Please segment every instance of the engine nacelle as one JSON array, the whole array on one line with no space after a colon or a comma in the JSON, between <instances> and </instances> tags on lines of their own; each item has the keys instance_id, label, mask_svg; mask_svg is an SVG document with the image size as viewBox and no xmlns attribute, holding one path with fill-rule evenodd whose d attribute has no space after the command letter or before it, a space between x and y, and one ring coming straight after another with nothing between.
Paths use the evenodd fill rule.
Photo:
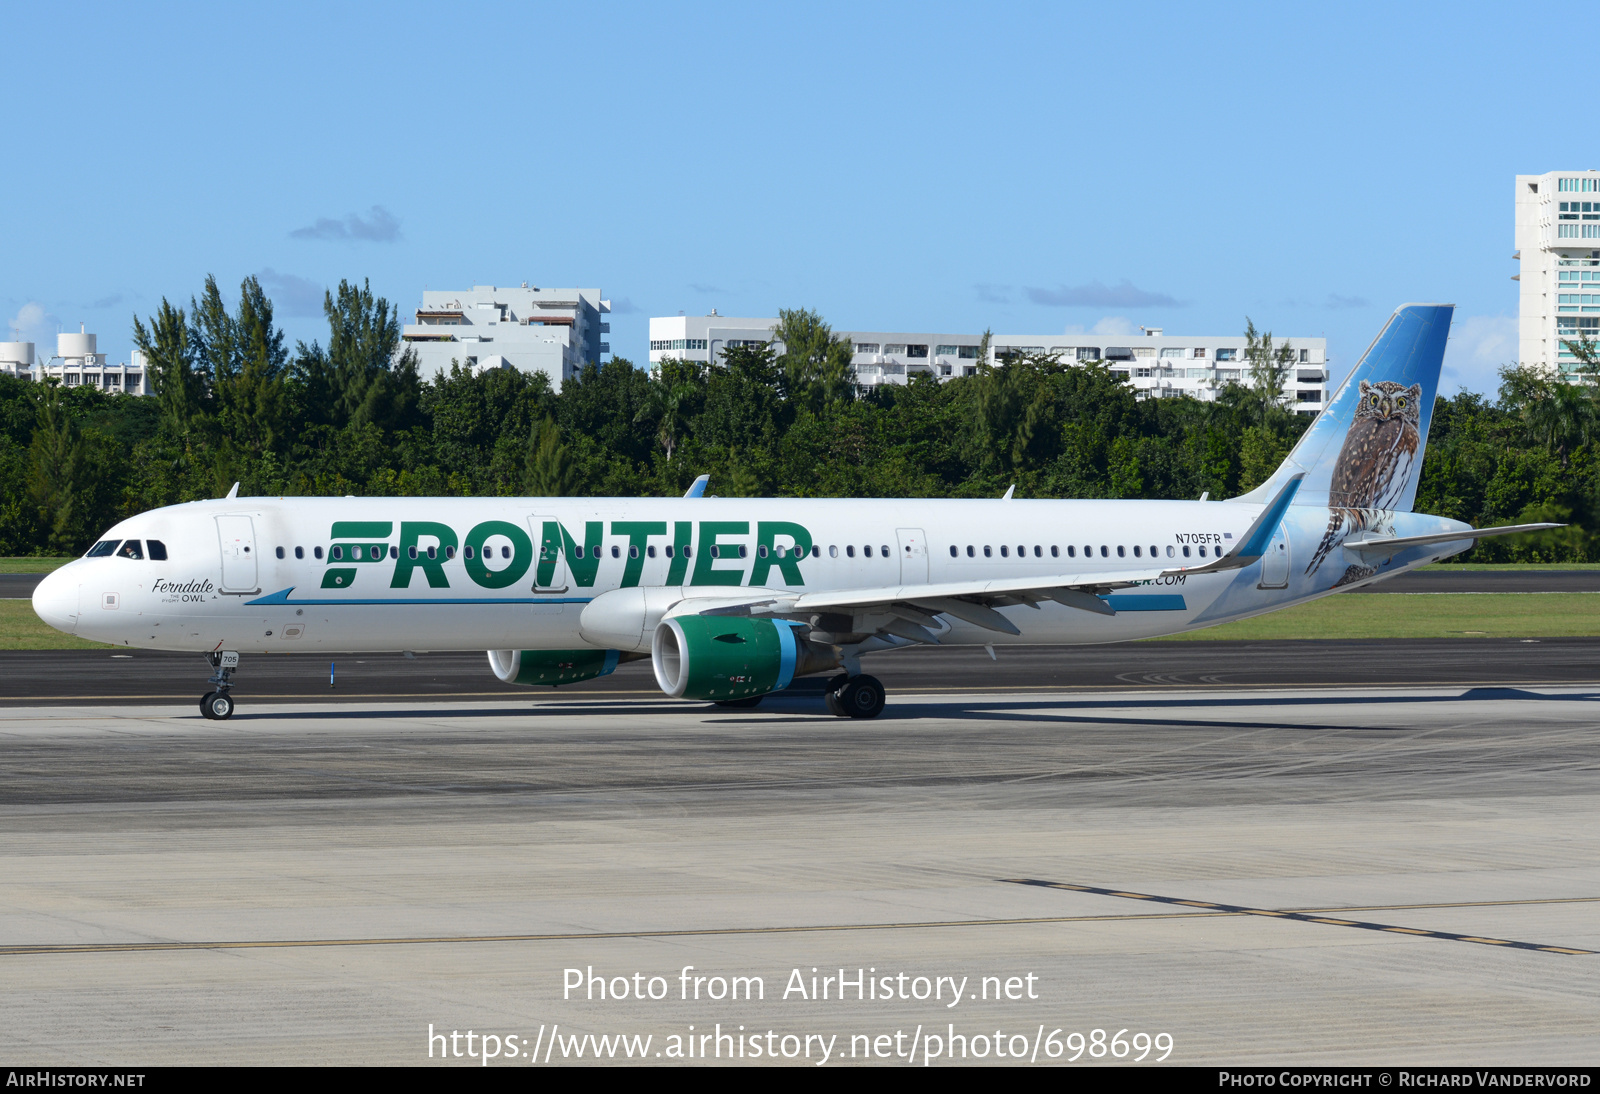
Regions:
<instances>
[{"instance_id":1,"label":"engine nacelle","mask_svg":"<svg viewBox=\"0 0 1600 1094\"><path fill-rule=\"evenodd\" d=\"M573 650L487 650L490 665L496 676L504 683L535 686L559 686L610 674L622 659L618 650L583 649Z\"/></svg>"},{"instance_id":2,"label":"engine nacelle","mask_svg":"<svg viewBox=\"0 0 1600 1094\"><path fill-rule=\"evenodd\" d=\"M796 675L828 670L838 664L837 652L799 638L792 623L735 616L682 615L661 620L654 631L651 659L658 685L671 697L723 701L767 694L787 687Z\"/></svg>"}]
</instances>

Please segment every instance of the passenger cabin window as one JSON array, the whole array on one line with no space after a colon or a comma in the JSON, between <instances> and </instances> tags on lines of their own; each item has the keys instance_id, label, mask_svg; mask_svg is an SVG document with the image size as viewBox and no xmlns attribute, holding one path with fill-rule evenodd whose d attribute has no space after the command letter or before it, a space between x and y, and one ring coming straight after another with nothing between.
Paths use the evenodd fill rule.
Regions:
<instances>
[{"instance_id":1,"label":"passenger cabin window","mask_svg":"<svg viewBox=\"0 0 1600 1094\"><path fill-rule=\"evenodd\" d=\"M958 557L958 553L957 549L955 545L951 545L949 551L951 557Z\"/></svg>"},{"instance_id":2,"label":"passenger cabin window","mask_svg":"<svg viewBox=\"0 0 1600 1094\"><path fill-rule=\"evenodd\" d=\"M151 540L147 541L148 556L151 560L160 561L166 561L168 558L167 550L162 540Z\"/></svg>"},{"instance_id":3,"label":"passenger cabin window","mask_svg":"<svg viewBox=\"0 0 1600 1094\"><path fill-rule=\"evenodd\" d=\"M304 549L300 546L296 546L294 549L294 554L297 560L300 560L304 558ZM153 549L154 544L152 544Z\"/></svg>"},{"instance_id":4,"label":"passenger cabin window","mask_svg":"<svg viewBox=\"0 0 1600 1094\"><path fill-rule=\"evenodd\" d=\"M881 545L881 557L888 558L891 553L889 547L886 545Z\"/></svg>"},{"instance_id":5,"label":"passenger cabin window","mask_svg":"<svg viewBox=\"0 0 1600 1094\"><path fill-rule=\"evenodd\" d=\"M975 557L975 549L973 545L967 545L966 552L968 558Z\"/></svg>"},{"instance_id":6,"label":"passenger cabin window","mask_svg":"<svg viewBox=\"0 0 1600 1094\"><path fill-rule=\"evenodd\" d=\"M139 560L144 558L142 547L139 540L131 539L124 542L120 549L116 553L117 557Z\"/></svg>"},{"instance_id":7,"label":"passenger cabin window","mask_svg":"<svg viewBox=\"0 0 1600 1094\"><path fill-rule=\"evenodd\" d=\"M1168 545L1165 552L1168 558L1174 557L1175 552L1173 546Z\"/></svg>"},{"instance_id":8,"label":"passenger cabin window","mask_svg":"<svg viewBox=\"0 0 1600 1094\"><path fill-rule=\"evenodd\" d=\"M870 545L863 546L863 551L864 557L872 558L872 549Z\"/></svg>"},{"instance_id":9,"label":"passenger cabin window","mask_svg":"<svg viewBox=\"0 0 1600 1094\"><path fill-rule=\"evenodd\" d=\"M855 555L855 547L852 545L846 545L846 556L853 558Z\"/></svg>"},{"instance_id":10,"label":"passenger cabin window","mask_svg":"<svg viewBox=\"0 0 1600 1094\"><path fill-rule=\"evenodd\" d=\"M445 555L446 559L454 559L456 552L456 548L453 546L447 546L445 549Z\"/></svg>"},{"instance_id":11,"label":"passenger cabin window","mask_svg":"<svg viewBox=\"0 0 1600 1094\"><path fill-rule=\"evenodd\" d=\"M1126 557L1126 551L1124 546L1118 544L1117 549L1117 554L1119 558Z\"/></svg>"},{"instance_id":12,"label":"passenger cabin window","mask_svg":"<svg viewBox=\"0 0 1600 1094\"><path fill-rule=\"evenodd\" d=\"M1142 553L1142 549L1140 545L1134 545L1133 549L1134 557L1141 557Z\"/></svg>"},{"instance_id":13,"label":"passenger cabin window","mask_svg":"<svg viewBox=\"0 0 1600 1094\"><path fill-rule=\"evenodd\" d=\"M838 549L836 545L830 545L829 550L829 554L830 558L838 558Z\"/></svg>"},{"instance_id":14,"label":"passenger cabin window","mask_svg":"<svg viewBox=\"0 0 1600 1094\"><path fill-rule=\"evenodd\" d=\"M398 558L398 545L390 545L388 551L389 558L393 560Z\"/></svg>"},{"instance_id":15,"label":"passenger cabin window","mask_svg":"<svg viewBox=\"0 0 1600 1094\"><path fill-rule=\"evenodd\" d=\"M120 541L116 540L105 540L97 543L90 548L85 557L93 558L110 556L114 552Z\"/></svg>"},{"instance_id":16,"label":"passenger cabin window","mask_svg":"<svg viewBox=\"0 0 1600 1094\"><path fill-rule=\"evenodd\" d=\"M285 549L281 546L275 547L275 556L279 559L284 559L286 555Z\"/></svg>"},{"instance_id":17,"label":"passenger cabin window","mask_svg":"<svg viewBox=\"0 0 1600 1094\"><path fill-rule=\"evenodd\" d=\"M814 545L811 550L812 557L816 558L820 558L820 546Z\"/></svg>"},{"instance_id":18,"label":"passenger cabin window","mask_svg":"<svg viewBox=\"0 0 1600 1094\"><path fill-rule=\"evenodd\" d=\"M343 550L341 546L336 545L331 548L330 557L333 561L340 561L343 557Z\"/></svg>"},{"instance_id":19,"label":"passenger cabin window","mask_svg":"<svg viewBox=\"0 0 1600 1094\"><path fill-rule=\"evenodd\" d=\"M1076 557L1076 549L1074 545L1069 545L1067 548L1068 557Z\"/></svg>"},{"instance_id":20,"label":"passenger cabin window","mask_svg":"<svg viewBox=\"0 0 1600 1094\"><path fill-rule=\"evenodd\" d=\"M1187 545L1182 546L1182 553L1184 557L1190 557L1191 553L1191 548Z\"/></svg>"},{"instance_id":21,"label":"passenger cabin window","mask_svg":"<svg viewBox=\"0 0 1600 1094\"><path fill-rule=\"evenodd\" d=\"M1006 545L1001 545L1000 550L1002 557L1009 557L1009 547Z\"/></svg>"},{"instance_id":22,"label":"passenger cabin window","mask_svg":"<svg viewBox=\"0 0 1600 1094\"><path fill-rule=\"evenodd\" d=\"M657 557L657 548L653 545L649 545L647 548L647 556L652 559Z\"/></svg>"},{"instance_id":23,"label":"passenger cabin window","mask_svg":"<svg viewBox=\"0 0 1600 1094\"><path fill-rule=\"evenodd\" d=\"M1107 545L1101 545L1100 549L1100 553L1101 557L1109 557L1109 553Z\"/></svg>"},{"instance_id":24,"label":"passenger cabin window","mask_svg":"<svg viewBox=\"0 0 1600 1094\"><path fill-rule=\"evenodd\" d=\"M989 545L985 545L983 548L984 557L988 558L992 556L992 549Z\"/></svg>"},{"instance_id":25,"label":"passenger cabin window","mask_svg":"<svg viewBox=\"0 0 1600 1094\"><path fill-rule=\"evenodd\" d=\"M323 548L320 546L315 546L313 550L314 557L320 560L323 556Z\"/></svg>"},{"instance_id":26,"label":"passenger cabin window","mask_svg":"<svg viewBox=\"0 0 1600 1094\"><path fill-rule=\"evenodd\" d=\"M1203 558L1207 556L1207 549L1205 545L1202 545L1198 547L1199 556Z\"/></svg>"}]
</instances>

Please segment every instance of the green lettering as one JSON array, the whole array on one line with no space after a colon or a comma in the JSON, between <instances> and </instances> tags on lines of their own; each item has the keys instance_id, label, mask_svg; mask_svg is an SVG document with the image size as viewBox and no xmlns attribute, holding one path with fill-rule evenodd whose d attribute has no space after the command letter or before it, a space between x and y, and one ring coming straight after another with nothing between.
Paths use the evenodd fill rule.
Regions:
<instances>
[{"instance_id":1,"label":"green lettering","mask_svg":"<svg viewBox=\"0 0 1600 1094\"><path fill-rule=\"evenodd\" d=\"M612 535L626 535L629 540L629 556L626 562L620 588L634 587L639 584L646 555L648 537L666 535L666 523L662 521L639 522L633 521L613 521L611 527Z\"/></svg>"},{"instance_id":2,"label":"green lettering","mask_svg":"<svg viewBox=\"0 0 1600 1094\"><path fill-rule=\"evenodd\" d=\"M585 526L585 537L587 544L577 544L564 525L558 523L570 571L576 584L582 587L592 587L595 583L603 537L603 521L588 521ZM580 558L577 552L581 549L583 553Z\"/></svg>"},{"instance_id":3,"label":"green lettering","mask_svg":"<svg viewBox=\"0 0 1600 1094\"><path fill-rule=\"evenodd\" d=\"M468 576L481 587L492 589L504 588L516 582L526 573L533 561L533 550L531 538L517 525L504 521L493 520L479 523L467 534L464 564ZM495 535L503 535L512 541L512 557L505 569L493 570L489 568L487 554L483 548L484 541Z\"/></svg>"},{"instance_id":4,"label":"green lettering","mask_svg":"<svg viewBox=\"0 0 1600 1094\"><path fill-rule=\"evenodd\" d=\"M737 586L742 583L744 575L743 564L737 571L714 569L714 564L721 559L712 557L712 549L726 546L736 551L738 546L732 544L724 545L717 542L720 535L748 535L749 523L742 521L702 521L699 525L698 556L695 560L692 584L697 586L706 585L720 585Z\"/></svg>"},{"instance_id":5,"label":"green lettering","mask_svg":"<svg viewBox=\"0 0 1600 1094\"><path fill-rule=\"evenodd\" d=\"M666 582L667 586L682 586L685 582L690 553L689 548L692 536L692 522L677 520L674 524L673 543L673 554Z\"/></svg>"},{"instance_id":6,"label":"green lettering","mask_svg":"<svg viewBox=\"0 0 1600 1094\"><path fill-rule=\"evenodd\" d=\"M811 551L812 539L808 530L799 524L782 521L758 522L756 557L750 577L750 585L758 586L767 584L770 570L775 564L781 572L784 585L804 586L798 560ZM774 540L780 535L789 537L793 542L792 548L786 549L782 558L777 555Z\"/></svg>"},{"instance_id":7,"label":"green lettering","mask_svg":"<svg viewBox=\"0 0 1600 1094\"><path fill-rule=\"evenodd\" d=\"M457 545L456 533L449 526L441 523L424 521L403 521L401 527L398 560L391 582L391 588L409 588L414 571L421 569L425 574L430 588L446 588L450 587L443 569L447 549L454 549ZM429 559L426 548L418 547L421 537L430 537L438 540L435 557Z\"/></svg>"}]
</instances>

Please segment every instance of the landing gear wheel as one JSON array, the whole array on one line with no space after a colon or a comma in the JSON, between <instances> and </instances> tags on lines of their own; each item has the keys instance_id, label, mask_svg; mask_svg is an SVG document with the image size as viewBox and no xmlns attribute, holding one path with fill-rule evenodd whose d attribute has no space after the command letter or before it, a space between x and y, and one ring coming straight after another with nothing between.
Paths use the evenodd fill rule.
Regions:
<instances>
[{"instance_id":1,"label":"landing gear wheel","mask_svg":"<svg viewBox=\"0 0 1600 1094\"><path fill-rule=\"evenodd\" d=\"M763 694L739 699L715 701L715 705L726 708L752 708L758 706L764 698Z\"/></svg>"},{"instance_id":2,"label":"landing gear wheel","mask_svg":"<svg viewBox=\"0 0 1600 1094\"><path fill-rule=\"evenodd\" d=\"M886 697L883 685L874 677L864 674L850 679L846 685L838 692L836 702L848 717L859 719L869 719L877 717L884 709Z\"/></svg>"},{"instance_id":3,"label":"landing gear wheel","mask_svg":"<svg viewBox=\"0 0 1600 1094\"><path fill-rule=\"evenodd\" d=\"M231 717L234 710L234 702L228 692L209 692L201 701L201 712L207 717L214 720L225 720Z\"/></svg>"},{"instance_id":4,"label":"landing gear wheel","mask_svg":"<svg viewBox=\"0 0 1600 1094\"><path fill-rule=\"evenodd\" d=\"M825 706L829 713L836 717L848 717L847 713L841 704L838 697L843 688L847 685L850 679L849 674L840 674L830 679L824 694L824 700Z\"/></svg>"}]
</instances>

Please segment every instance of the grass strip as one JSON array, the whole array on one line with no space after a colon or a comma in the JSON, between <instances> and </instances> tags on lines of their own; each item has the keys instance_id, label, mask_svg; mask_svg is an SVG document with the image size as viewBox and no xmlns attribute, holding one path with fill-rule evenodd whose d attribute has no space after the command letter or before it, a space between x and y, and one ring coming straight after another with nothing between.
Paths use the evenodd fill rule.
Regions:
<instances>
[{"instance_id":1,"label":"grass strip","mask_svg":"<svg viewBox=\"0 0 1600 1094\"><path fill-rule=\"evenodd\" d=\"M1600 636L1600 593L1562 593L1402 594L1378 595L1336 595L1258 617L1175 636L1168 640L1241 640L1458 638L1463 637L1516 638Z\"/></svg>"},{"instance_id":2,"label":"grass strip","mask_svg":"<svg viewBox=\"0 0 1600 1094\"><path fill-rule=\"evenodd\" d=\"M48 626L33 612L31 601L26 599L0 599L0 650L45 650L114 648L105 644L84 640L62 633Z\"/></svg>"},{"instance_id":3,"label":"grass strip","mask_svg":"<svg viewBox=\"0 0 1600 1094\"><path fill-rule=\"evenodd\" d=\"M1600 636L1600 593L1513 593L1441 594L1337 595L1263 616L1175 636L1163 640L1292 640L1485 637L1494 638L1583 637ZM26 650L113 648L57 632L33 614L30 600L0 600L0 650Z\"/></svg>"},{"instance_id":4,"label":"grass strip","mask_svg":"<svg viewBox=\"0 0 1600 1094\"><path fill-rule=\"evenodd\" d=\"M73 560L67 557L0 557L0 573L48 573Z\"/></svg>"}]
</instances>

